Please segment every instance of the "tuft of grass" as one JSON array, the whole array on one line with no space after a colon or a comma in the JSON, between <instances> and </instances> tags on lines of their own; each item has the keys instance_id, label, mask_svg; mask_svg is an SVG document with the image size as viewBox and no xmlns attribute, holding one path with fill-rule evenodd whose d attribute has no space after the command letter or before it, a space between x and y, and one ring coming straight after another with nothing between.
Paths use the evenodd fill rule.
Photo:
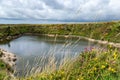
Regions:
<instances>
[{"instance_id":1,"label":"tuft of grass","mask_svg":"<svg viewBox=\"0 0 120 80\"><path fill-rule=\"evenodd\" d=\"M111 48L107 49L109 50L95 49L94 48L90 49L86 48L84 52L78 57L76 59L68 60L68 62L63 65L62 68L46 73L45 72L30 76L26 78L22 79L23 80L119 80L120 78L120 54L119 50Z\"/></svg>"},{"instance_id":2,"label":"tuft of grass","mask_svg":"<svg viewBox=\"0 0 120 80\"><path fill-rule=\"evenodd\" d=\"M0 60L0 80L5 80L3 79L7 76L6 72L5 68L6 70L6 66L3 61Z\"/></svg>"}]
</instances>

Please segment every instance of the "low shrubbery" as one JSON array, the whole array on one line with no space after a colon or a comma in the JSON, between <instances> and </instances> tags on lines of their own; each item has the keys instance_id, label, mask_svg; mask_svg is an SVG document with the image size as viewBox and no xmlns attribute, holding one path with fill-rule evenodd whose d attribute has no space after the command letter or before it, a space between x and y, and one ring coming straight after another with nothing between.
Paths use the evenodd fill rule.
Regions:
<instances>
[{"instance_id":1,"label":"low shrubbery","mask_svg":"<svg viewBox=\"0 0 120 80\"><path fill-rule=\"evenodd\" d=\"M2 37L7 35L7 31L6 31L8 26L11 26L10 33L11 36L14 35L22 34L27 33L31 33L46 34L51 34L66 35L75 35L82 36L95 39L109 41L113 42L117 42L120 43L120 22L107 22L105 23L94 23L78 24L18 24L4 25L0 25L0 38L2 38Z\"/></svg>"}]
</instances>

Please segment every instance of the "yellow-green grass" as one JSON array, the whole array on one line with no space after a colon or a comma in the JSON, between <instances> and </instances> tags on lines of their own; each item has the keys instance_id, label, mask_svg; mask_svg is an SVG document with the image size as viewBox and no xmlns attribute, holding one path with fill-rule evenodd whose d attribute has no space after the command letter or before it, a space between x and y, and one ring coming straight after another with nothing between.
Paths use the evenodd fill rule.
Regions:
<instances>
[{"instance_id":1,"label":"yellow-green grass","mask_svg":"<svg viewBox=\"0 0 120 80\"><path fill-rule=\"evenodd\" d=\"M2 80L7 76L6 71L6 67L3 61L0 60L0 80Z\"/></svg>"}]
</instances>

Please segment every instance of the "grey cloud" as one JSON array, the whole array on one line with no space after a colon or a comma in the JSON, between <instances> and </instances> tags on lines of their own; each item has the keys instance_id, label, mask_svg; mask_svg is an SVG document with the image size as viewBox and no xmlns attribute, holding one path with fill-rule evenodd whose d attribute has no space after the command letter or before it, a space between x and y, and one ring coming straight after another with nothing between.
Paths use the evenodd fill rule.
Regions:
<instances>
[{"instance_id":1,"label":"grey cloud","mask_svg":"<svg viewBox=\"0 0 120 80\"><path fill-rule=\"evenodd\" d=\"M54 9L63 9L64 7L64 6L60 4L55 0L41 0L48 6L49 6Z\"/></svg>"},{"instance_id":2,"label":"grey cloud","mask_svg":"<svg viewBox=\"0 0 120 80\"><path fill-rule=\"evenodd\" d=\"M22 20L49 20L66 21L86 21L105 20L120 19L120 4L119 6L120 2L119 0L0 0L0 21L4 20L3 19L7 21L9 19L13 20L17 19Z\"/></svg>"}]
</instances>

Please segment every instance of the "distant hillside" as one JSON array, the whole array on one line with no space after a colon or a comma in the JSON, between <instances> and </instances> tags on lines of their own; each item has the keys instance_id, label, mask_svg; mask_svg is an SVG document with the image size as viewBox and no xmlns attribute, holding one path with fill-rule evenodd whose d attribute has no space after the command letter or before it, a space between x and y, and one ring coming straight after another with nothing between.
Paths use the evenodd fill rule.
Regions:
<instances>
[{"instance_id":1,"label":"distant hillside","mask_svg":"<svg viewBox=\"0 0 120 80\"><path fill-rule=\"evenodd\" d=\"M7 31L6 32L8 26L12 27L10 29L10 34L11 36L14 35L22 34L27 33L31 33L46 34L51 34L66 35L77 35L91 38L96 39L109 41L114 42L118 42L119 44L120 40L120 22L118 21L119 22L115 21L117 22L105 22L93 23L77 24L1 24L0 27L0 36L2 39L2 36L6 36L8 34Z\"/></svg>"}]
</instances>

